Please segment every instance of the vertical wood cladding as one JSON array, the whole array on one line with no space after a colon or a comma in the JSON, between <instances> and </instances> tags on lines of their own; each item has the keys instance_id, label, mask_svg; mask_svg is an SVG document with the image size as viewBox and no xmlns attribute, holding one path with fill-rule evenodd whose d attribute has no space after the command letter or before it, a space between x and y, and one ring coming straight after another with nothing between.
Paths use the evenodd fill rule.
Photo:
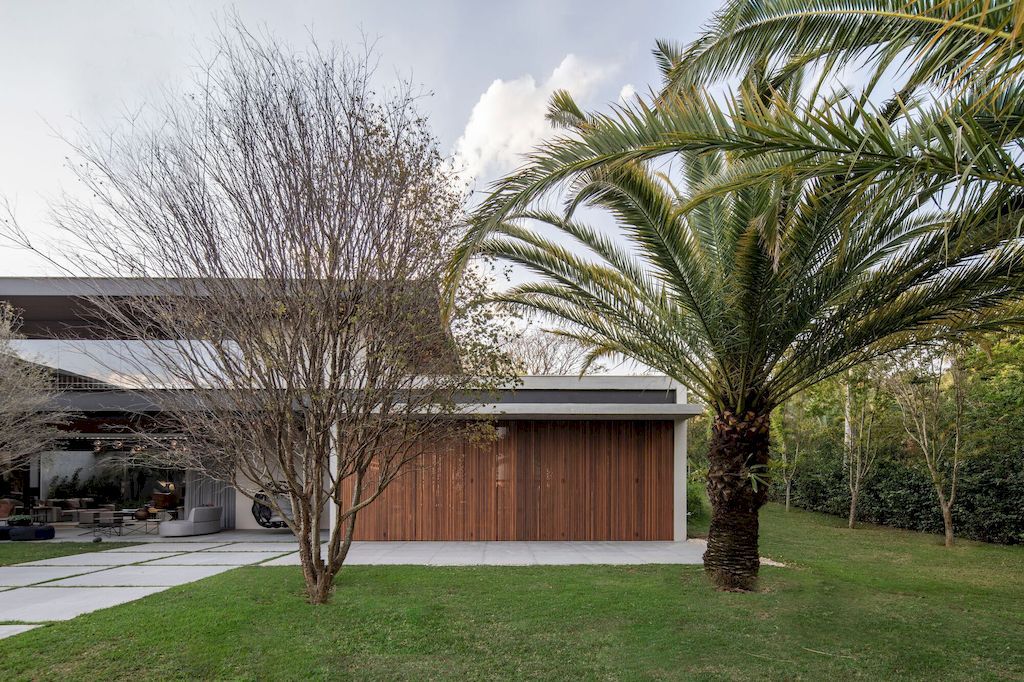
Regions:
<instances>
[{"instance_id":1,"label":"vertical wood cladding","mask_svg":"<svg viewBox=\"0 0 1024 682\"><path fill-rule=\"evenodd\" d=\"M482 444L455 443L426 454L396 479L380 498L358 514L355 535L356 540L672 540L673 426L671 421L509 421L498 424L508 430L502 439Z\"/></svg>"}]
</instances>

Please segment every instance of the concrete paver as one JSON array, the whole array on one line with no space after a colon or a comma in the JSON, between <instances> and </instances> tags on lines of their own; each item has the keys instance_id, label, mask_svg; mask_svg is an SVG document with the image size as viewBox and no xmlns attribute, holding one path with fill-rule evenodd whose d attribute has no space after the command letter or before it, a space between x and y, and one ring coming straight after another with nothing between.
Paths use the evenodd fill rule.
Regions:
<instances>
[{"instance_id":1,"label":"concrete paver","mask_svg":"<svg viewBox=\"0 0 1024 682\"><path fill-rule=\"evenodd\" d=\"M216 543L210 542L206 543L194 542L148 542L144 544L123 547L119 546L114 546L109 549L104 551L110 553L149 553L153 552L162 553L169 553L202 551L216 548L223 547L229 544L224 542Z\"/></svg>"},{"instance_id":2,"label":"concrete paver","mask_svg":"<svg viewBox=\"0 0 1024 682\"><path fill-rule=\"evenodd\" d=\"M82 614L133 601L166 589L165 587L109 587L75 588L42 586L18 588L4 592L0 604L0 621L19 621L33 623L68 620Z\"/></svg>"},{"instance_id":3,"label":"concrete paver","mask_svg":"<svg viewBox=\"0 0 1024 682\"><path fill-rule=\"evenodd\" d=\"M239 566L254 564L279 556L287 550L279 552L215 552L209 551L181 554L146 563L145 566L191 566L214 565Z\"/></svg>"},{"instance_id":4,"label":"concrete paver","mask_svg":"<svg viewBox=\"0 0 1024 682\"><path fill-rule=\"evenodd\" d=\"M33 566L15 565L0 567L0 586L9 587L21 587L99 570L103 570L99 567L65 566Z\"/></svg>"},{"instance_id":5,"label":"concrete paver","mask_svg":"<svg viewBox=\"0 0 1024 682\"><path fill-rule=\"evenodd\" d=\"M122 566L56 581L48 584L57 587L102 587L125 586L137 587L158 586L173 586L193 582L232 569L232 566L164 566L143 565L139 566Z\"/></svg>"},{"instance_id":6,"label":"concrete paver","mask_svg":"<svg viewBox=\"0 0 1024 682\"><path fill-rule=\"evenodd\" d=\"M169 553L159 552L110 552L103 551L57 557L19 564L23 566L117 566L137 563L154 559L166 558Z\"/></svg>"},{"instance_id":7,"label":"concrete paver","mask_svg":"<svg viewBox=\"0 0 1024 682\"><path fill-rule=\"evenodd\" d=\"M19 625L0 625L0 639L2 639L16 635L41 626L37 625L21 624Z\"/></svg>"}]
</instances>

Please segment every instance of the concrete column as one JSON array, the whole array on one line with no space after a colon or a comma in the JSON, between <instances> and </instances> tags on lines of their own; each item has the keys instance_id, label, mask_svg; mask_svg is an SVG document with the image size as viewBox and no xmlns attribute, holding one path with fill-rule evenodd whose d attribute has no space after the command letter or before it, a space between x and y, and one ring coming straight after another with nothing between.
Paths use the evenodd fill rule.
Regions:
<instances>
[{"instance_id":1,"label":"concrete column","mask_svg":"<svg viewBox=\"0 0 1024 682\"><path fill-rule=\"evenodd\" d=\"M686 419L675 419L674 424L674 443L673 490L673 541L685 541L687 536L686 498L687 494L687 431L688 427ZM686 403L688 398L686 388L677 382L675 386L676 403L681 404Z\"/></svg>"}]
</instances>

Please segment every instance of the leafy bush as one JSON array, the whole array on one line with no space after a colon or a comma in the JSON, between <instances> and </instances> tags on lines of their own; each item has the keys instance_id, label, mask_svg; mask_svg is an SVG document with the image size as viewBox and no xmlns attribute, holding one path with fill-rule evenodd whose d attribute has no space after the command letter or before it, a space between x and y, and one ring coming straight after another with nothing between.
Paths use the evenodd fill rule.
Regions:
<instances>
[{"instance_id":1,"label":"leafy bush","mask_svg":"<svg viewBox=\"0 0 1024 682\"><path fill-rule=\"evenodd\" d=\"M1024 467L1016 457L988 455L966 460L962 465L954 514L955 529L958 536L983 541L1010 544L1024 543ZM865 483L858 506L859 521L940 534L944 526L928 473L916 463L897 458L884 458L877 461L875 475ZM792 502L794 506L841 516L848 514L849 496L838 453L807 457L794 477ZM773 486L773 497L781 501L783 492L780 484Z\"/></svg>"},{"instance_id":2,"label":"leafy bush","mask_svg":"<svg viewBox=\"0 0 1024 682\"><path fill-rule=\"evenodd\" d=\"M695 481L691 478L687 483L686 493L687 492L686 504L687 506L687 517L690 519L705 519L709 514L709 510L702 482Z\"/></svg>"}]
</instances>

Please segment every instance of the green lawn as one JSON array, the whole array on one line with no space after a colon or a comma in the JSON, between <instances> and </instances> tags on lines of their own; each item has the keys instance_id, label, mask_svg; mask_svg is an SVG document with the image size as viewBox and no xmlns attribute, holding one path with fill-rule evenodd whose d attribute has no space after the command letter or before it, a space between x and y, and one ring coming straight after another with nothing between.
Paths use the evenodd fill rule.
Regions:
<instances>
[{"instance_id":1,"label":"green lawn","mask_svg":"<svg viewBox=\"0 0 1024 682\"><path fill-rule=\"evenodd\" d=\"M6 679L382 679L519 678L542 679L787 679L864 678L1021 679L1024 672L1024 548L966 543L947 551L937 537L877 528L846 531L839 519L769 507L763 514L763 553L791 565L786 568L763 568L763 593L727 594L710 591L698 566L487 568L354 567L344 570L333 604L316 608L303 603L298 568L245 568L0 642L0 667Z\"/></svg>"},{"instance_id":2,"label":"green lawn","mask_svg":"<svg viewBox=\"0 0 1024 682\"><path fill-rule=\"evenodd\" d=\"M8 541L0 543L0 566L6 566L19 563L81 553L111 549L113 545L109 543L77 542L51 542L28 541L12 542ZM137 543L118 543L118 546L130 546Z\"/></svg>"}]
</instances>

